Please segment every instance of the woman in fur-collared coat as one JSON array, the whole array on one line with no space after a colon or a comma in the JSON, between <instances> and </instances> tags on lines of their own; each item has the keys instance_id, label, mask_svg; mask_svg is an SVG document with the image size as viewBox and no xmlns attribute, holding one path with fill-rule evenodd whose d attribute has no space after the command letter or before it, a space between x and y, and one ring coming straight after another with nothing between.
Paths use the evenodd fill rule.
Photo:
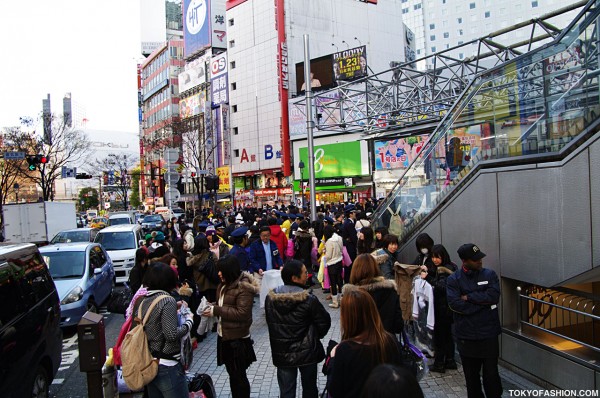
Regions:
<instances>
[{"instance_id":1,"label":"woman in fur-collared coat","mask_svg":"<svg viewBox=\"0 0 600 398\"><path fill-rule=\"evenodd\" d=\"M396 284L394 280L386 279L381 275L379 266L373 256L365 253L358 256L354 261L350 277L350 283L343 286L343 290L344 294L349 291L354 289L362 289L368 292L374 300L382 321L385 330L393 334L401 333L403 328L404 322L398 293L396 289Z\"/></svg>"}]
</instances>

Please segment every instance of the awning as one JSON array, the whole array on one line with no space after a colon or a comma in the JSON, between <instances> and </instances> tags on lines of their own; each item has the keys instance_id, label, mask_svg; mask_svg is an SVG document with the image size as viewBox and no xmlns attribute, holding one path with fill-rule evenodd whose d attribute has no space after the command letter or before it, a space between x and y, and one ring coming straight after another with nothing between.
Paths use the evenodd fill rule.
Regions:
<instances>
[{"instance_id":1,"label":"awning","mask_svg":"<svg viewBox=\"0 0 600 398\"><path fill-rule=\"evenodd\" d=\"M370 193L371 189L371 187L361 186L362 187L357 187L351 192L355 193L359 193L366 194Z\"/></svg>"}]
</instances>

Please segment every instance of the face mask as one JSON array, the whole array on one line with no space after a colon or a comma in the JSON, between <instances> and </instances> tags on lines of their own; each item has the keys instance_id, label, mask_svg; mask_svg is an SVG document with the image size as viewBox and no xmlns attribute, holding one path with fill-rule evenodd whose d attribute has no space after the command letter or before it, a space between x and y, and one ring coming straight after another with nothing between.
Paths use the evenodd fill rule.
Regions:
<instances>
[{"instance_id":1,"label":"face mask","mask_svg":"<svg viewBox=\"0 0 600 398\"><path fill-rule=\"evenodd\" d=\"M423 255L427 255L429 251L428 250L427 248L424 248L420 250Z\"/></svg>"}]
</instances>

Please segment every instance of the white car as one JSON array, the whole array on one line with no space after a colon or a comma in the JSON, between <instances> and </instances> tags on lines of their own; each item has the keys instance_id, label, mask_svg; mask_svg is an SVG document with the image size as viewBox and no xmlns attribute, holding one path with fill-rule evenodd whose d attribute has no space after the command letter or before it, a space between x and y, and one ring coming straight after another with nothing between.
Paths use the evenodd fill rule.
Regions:
<instances>
[{"instance_id":1,"label":"white car","mask_svg":"<svg viewBox=\"0 0 600 398\"><path fill-rule=\"evenodd\" d=\"M101 244L108 253L113 263L117 283L124 283L128 281L130 272L135 262L135 253L140 246L141 234L141 227L137 224L126 224L122 225L111 226L103 229L96 235L95 242Z\"/></svg>"}]
</instances>

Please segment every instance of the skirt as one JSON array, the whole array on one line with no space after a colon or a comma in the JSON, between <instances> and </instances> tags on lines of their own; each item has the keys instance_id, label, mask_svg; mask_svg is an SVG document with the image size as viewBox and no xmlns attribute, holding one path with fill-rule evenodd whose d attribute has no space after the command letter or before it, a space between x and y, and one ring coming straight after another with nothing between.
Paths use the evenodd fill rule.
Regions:
<instances>
[{"instance_id":1,"label":"skirt","mask_svg":"<svg viewBox=\"0 0 600 398\"><path fill-rule=\"evenodd\" d=\"M246 370L251 364L257 360L253 347L253 341L250 337L246 338L231 340L225 340L220 336L218 336L217 343L217 365L220 366L227 364L233 368Z\"/></svg>"}]
</instances>

